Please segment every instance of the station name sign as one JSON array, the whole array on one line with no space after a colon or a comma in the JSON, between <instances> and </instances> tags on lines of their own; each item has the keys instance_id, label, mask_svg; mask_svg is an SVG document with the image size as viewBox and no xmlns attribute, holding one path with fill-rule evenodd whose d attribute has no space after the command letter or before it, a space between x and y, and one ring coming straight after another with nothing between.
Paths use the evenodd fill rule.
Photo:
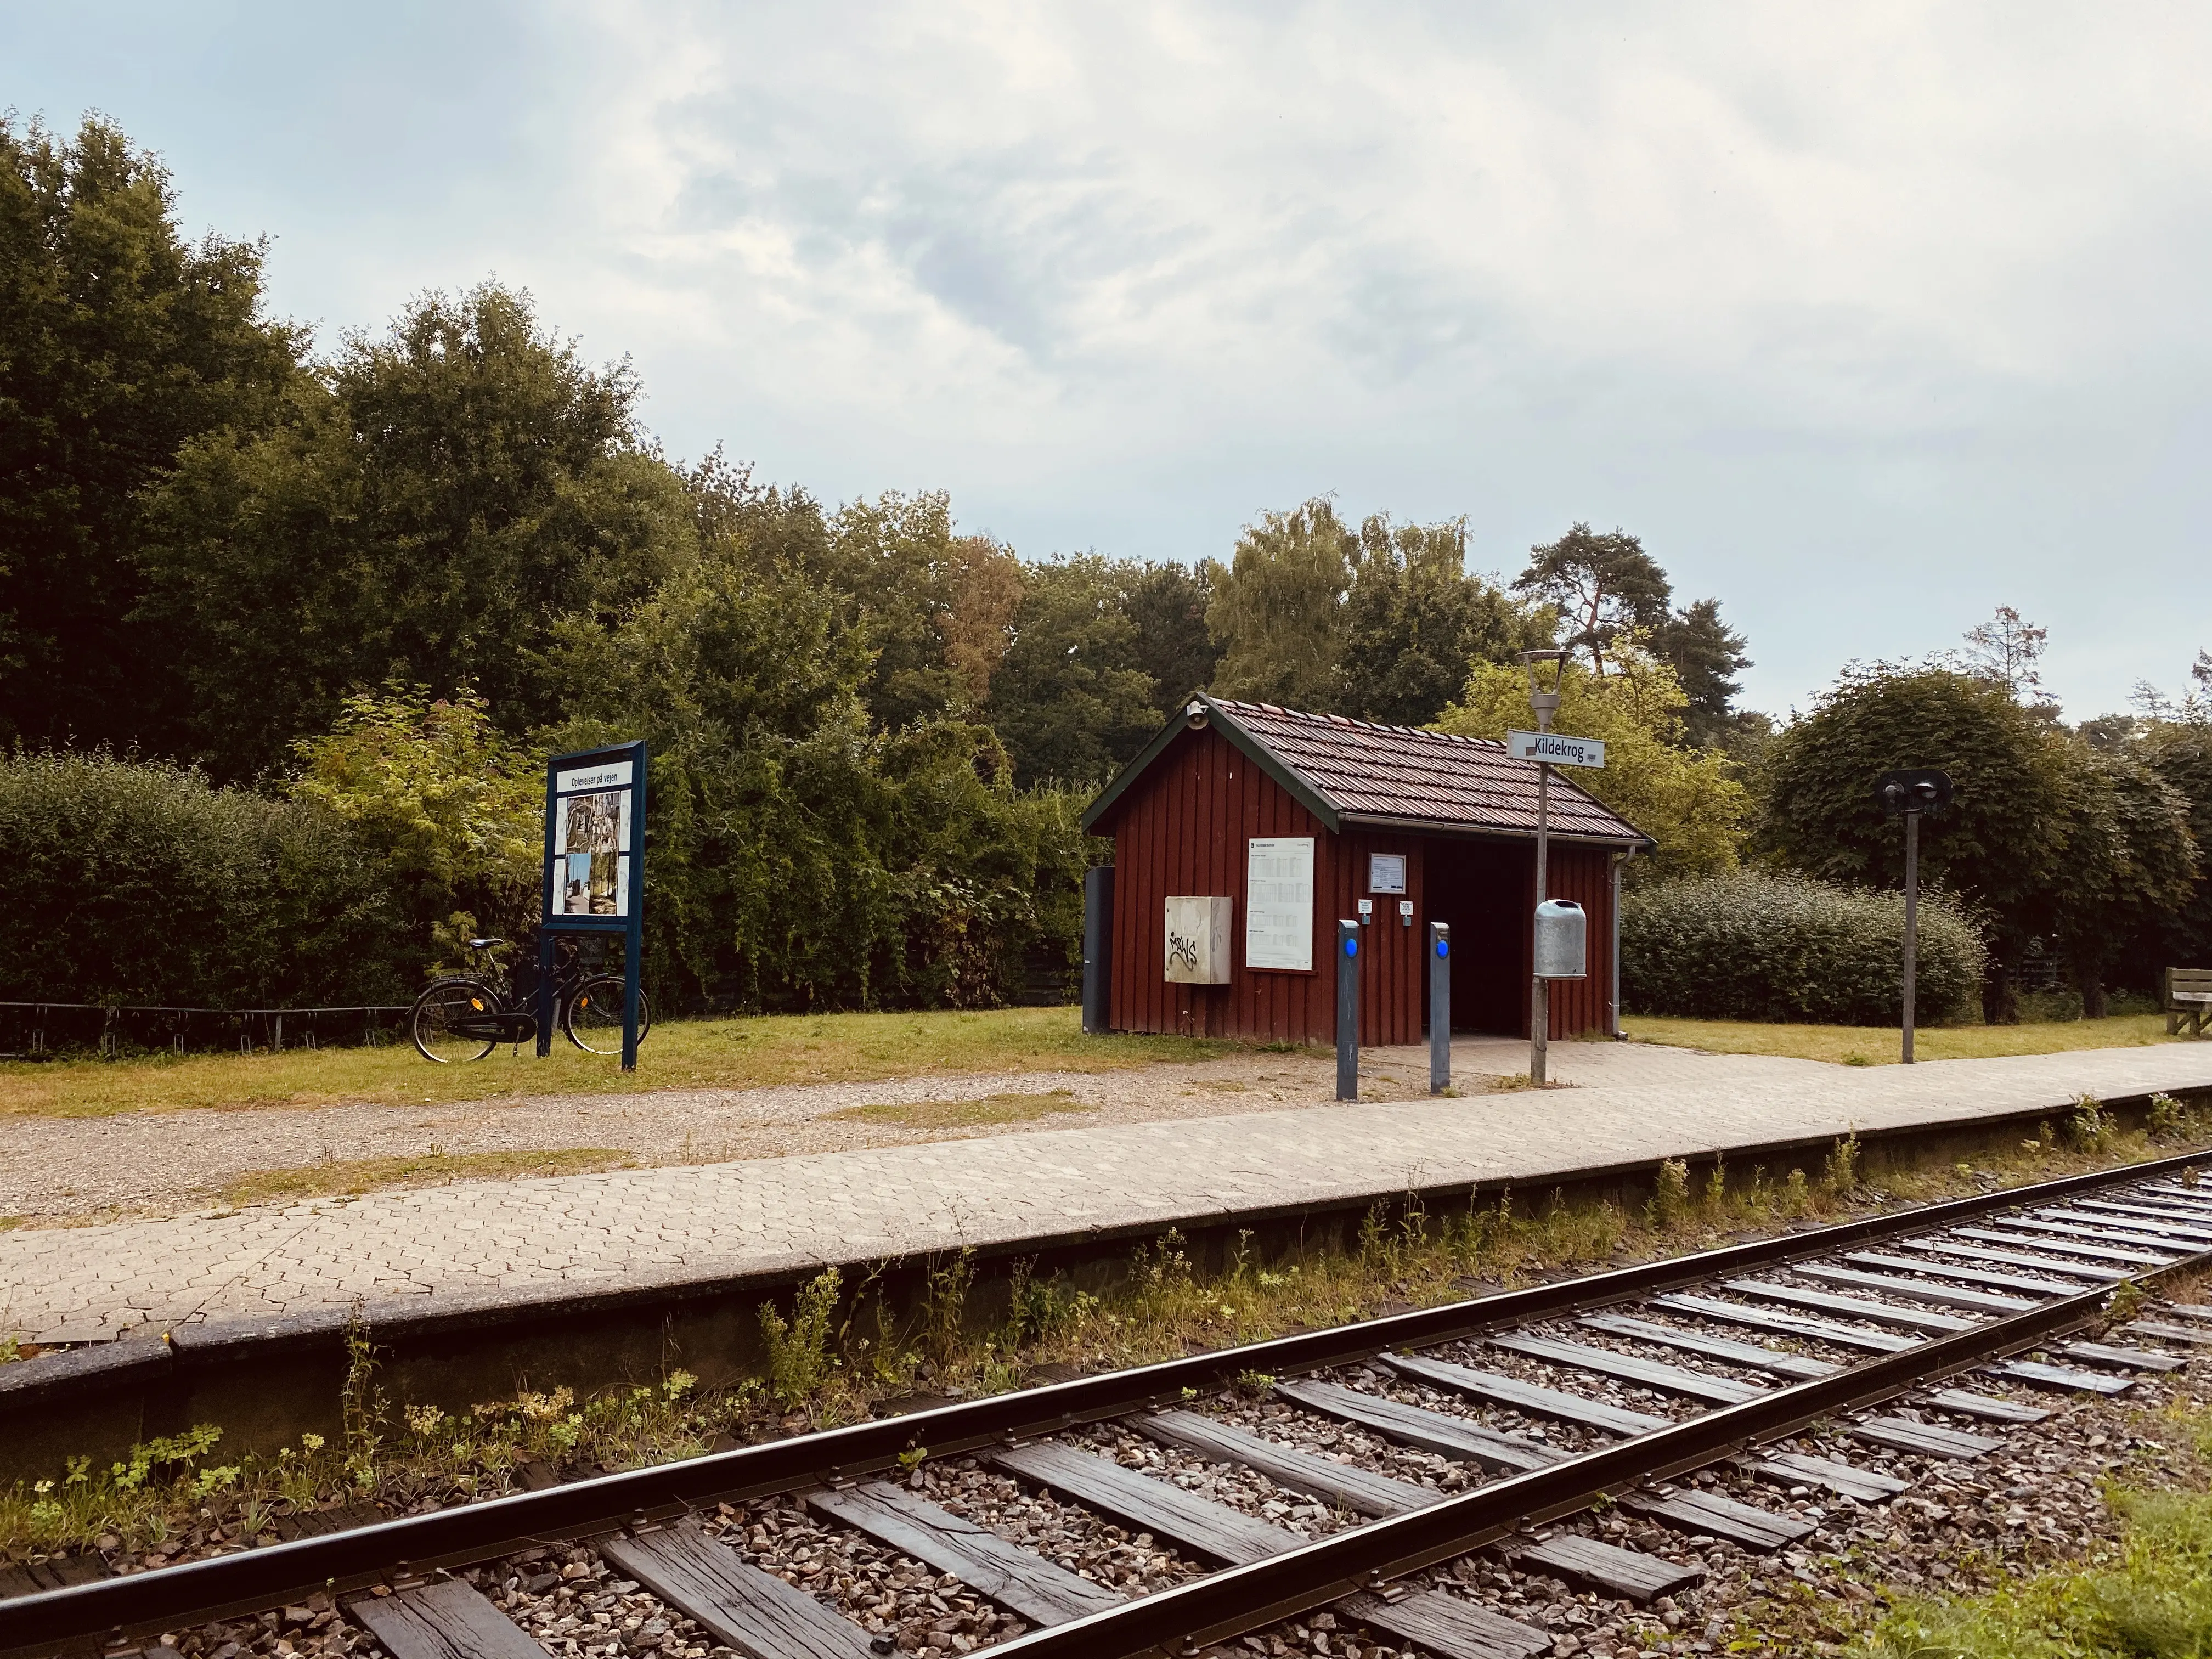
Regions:
<instances>
[{"instance_id":1,"label":"station name sign","mask_svg":"<svg viewBox=\"0 0 2212 1659\"><path fill-rule=\"evenodd\" d=\"M1564 766L1602 769L1605 765L1605 743L1601 740L1551 733L1540 733L1510 730L1506 738L1508 753L1514 757Z\"/></svg>"}]
</instances>

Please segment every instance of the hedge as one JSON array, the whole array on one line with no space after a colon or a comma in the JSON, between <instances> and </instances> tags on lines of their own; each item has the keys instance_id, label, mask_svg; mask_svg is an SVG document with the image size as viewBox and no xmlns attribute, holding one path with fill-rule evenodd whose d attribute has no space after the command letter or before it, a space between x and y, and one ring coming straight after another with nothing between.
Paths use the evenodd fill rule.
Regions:
<instances>
[{"instance_id":1,"label":"hedge","mask_svg":"<svg viewBox=\"0 0 2212 1659\"><path fill-rule=\"evenodd\" d=\"M1902 893L1845 887L1796 876L1738 872L1728 875L1663 882L1624 893L1621 919L1622 1000L1627 1009L1650 1015L1893 1026L1901 1023ZM1923 892L1918 908L1916 1015L1924 1024L1964 1019L1974 1007L1987 957L1978 929L1952 898Z\"/></svg>"},{"instance_id":2,"label":"hedge","mask_svg":"<svg viewBox=\"0 0 2212 1659\"><path fill-rule=\"evenodd\" d=\"M0 757L0 860L8 901L0 909L0 1000L214 1006L349 1005L407 1000L417 984L403 927L374 860L343 823L311 805L214 786L197 770L90 752Z\"/></svg>"}]
</instances>

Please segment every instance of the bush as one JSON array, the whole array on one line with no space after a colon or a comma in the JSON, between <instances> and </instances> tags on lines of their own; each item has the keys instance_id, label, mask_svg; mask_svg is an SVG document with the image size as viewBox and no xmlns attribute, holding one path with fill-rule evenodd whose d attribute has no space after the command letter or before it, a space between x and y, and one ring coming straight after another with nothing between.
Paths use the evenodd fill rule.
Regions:
<instances>
[{"instance_id":1,"label":"bush","mask_svg":"<svg viewBox=\"0 0 2212 1659\"><path fill-rule=\"evenodd\" d=\"M9 899L0 915L0 999L216 1006L334 1005L404 1000L412 994L411 975L394 958L399 921L374 864L346 826L315 805L216 787L195 769L118 759L105 752L0 757L0 864Z\"/></svg>"},{"instance_id":2,"label":"bush","mask_svg":"<svg viewBox=\"0 0 2212 1659\"><path fill-rule=\"evenodd\" d=\"M1623 892L1621 993L1626 1006L1650 1015L1875 1025L1900 1023L1903 895L1834 885L1805 878L1743 872L1705 878L1680 879ZM1918 911L1916 1012L1929 1024L1964 1018L1978 996L1987 954L1978 931L1954 901L1943 895L1923 893Z\"/></svg>"}]
</instances>

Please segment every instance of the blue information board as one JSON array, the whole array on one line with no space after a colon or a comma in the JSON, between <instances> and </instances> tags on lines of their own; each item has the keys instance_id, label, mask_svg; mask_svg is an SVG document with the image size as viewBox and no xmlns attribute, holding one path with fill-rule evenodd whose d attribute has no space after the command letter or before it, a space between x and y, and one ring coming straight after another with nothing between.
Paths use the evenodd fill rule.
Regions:
<instances>
[{"instance_id":1,"label":"blue information board","mask_svg":"<svg viewBox=\"0 0 2212 1659\"><path fill-rule=\"evenodd\" d=\"M538 1052L549 1054L553 1014L555 936L563 933L622 934L625 940L625 1001L622 1067L635 1070L638 1042L647 745L640 740L596 750L555 756L547 763L543 903L540 926Z\"/></svg>"}]
</instances>

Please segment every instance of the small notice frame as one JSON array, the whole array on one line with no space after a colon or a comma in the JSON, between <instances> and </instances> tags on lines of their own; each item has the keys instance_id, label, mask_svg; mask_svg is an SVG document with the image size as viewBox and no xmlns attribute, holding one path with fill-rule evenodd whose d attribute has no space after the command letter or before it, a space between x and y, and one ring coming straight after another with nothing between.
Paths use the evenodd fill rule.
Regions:
<instances>
[{"instance_id":1,"label":"small notice frame","mask_svg":"<svg viewBox=\"0 0 2212 1659\"><path fill-rule=\"evenodd\" d=\"M625 939L625 1000L623 1070L635 1069L643 892L643 846L647 803L647 752L643 739L599 749L555 756L547 761L538 994L538 1054L550 1052L555 935L562 933L621 934Z\"/></svg>"},{"instance_id":2,"label":"small notice frame","mask_svg":"<svg viewBox=\"0 0 2212 1659\"><path fill-rule=\"evenodd\" d=\"M1251 837L1248 843L1245 965L1248 969L1311 972L1313 969L1315 838L1306 837Z\"/></svg>"}]
</instances>

